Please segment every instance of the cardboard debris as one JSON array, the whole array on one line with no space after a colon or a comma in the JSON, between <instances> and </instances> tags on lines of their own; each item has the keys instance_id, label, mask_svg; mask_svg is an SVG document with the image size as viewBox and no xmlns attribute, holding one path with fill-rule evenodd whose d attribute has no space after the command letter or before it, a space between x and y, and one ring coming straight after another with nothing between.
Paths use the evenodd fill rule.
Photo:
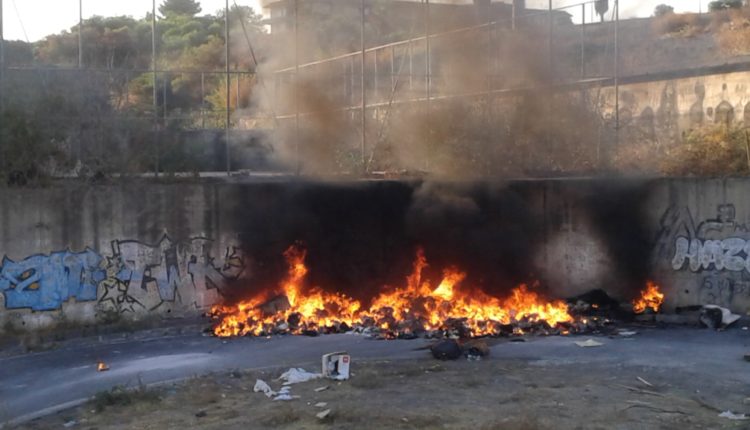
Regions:
<instances>
[{"instance_id":1,"label":"cardboard debris","mask_svg":"<svg viewBox=\"0 0 750 430\"><path fill-rule=\"evenodd\" d=\"M331 411L331 409L327 409L317 414L316 415L317 418L321 419L321 420L326 418L330 413Z\"/></svg>"},{"instance_id":2,"label":"cardboard debris","mask_svg":"<svg viewBox=\"0 0 750 430\"><path fill-rule=\"evenodd\" d=\"M598 347L604 345L603 343L596 341L592 339L589 339L585 341L577 341L574 343L580 347Z\"/></svg>"},{"instance_id":3,"label":"cardboard debris","mask_svg":"<svg viewBox=\"0 0 750 430\"><path fill-rule=\"evenodd\" d=\"M258 379L255 384L254 388L253 389L254 392L262 392L269 398L277 395L278 393L272 390L271 388L265 381Z\"/></svg>"},{"instance_id":4,"label":"cardboard debris","mask_svg":"<svg viewBox=\"0 0 750 430\"><path fill-rule=\"evenodd\" d=\"M330 379L339 380L345 380L349 379L350 373L350 366L351 356L346 352L334 352L322 356L322 375Z\"/></svg>"},{"instance_id":5,"label":"cardboard debris","mask_svg":"<svg viewBox=\"0 0 750 430\"><path fill-rule=\"evenodd\" d=\"M726 418L732 420L746 420L750 419L746 414L736 414L730 411L724 411L718 415L719 417Z\"/></svg>"},{"instance_id":6,"label":"cardboard debris","mask_svg":"<svg viewBox=\"0 0 750 430\"><path fill-rule=\"evenodd\" d=\"M464 342L461 346L464 353L468 359L472 359L476 360L489 355L490 353L490 348L485 339L471 339Z\"/></svg>"},{"instance_id":7,"label":"cardboard debris","mask_svg":"<svg viewBox=\"0 0 750 430\"><path fill-rule=\"evenodd\" d=\"M305 382L322 377L322 375L318 373L314 373L308 372L303 369L299 368L291 368L282 374L277 380L283 380L285 381L283 385L287 385Z\"/></svg>"},{"instance_id":8,"label":"cardboard debris","mask_svg":"<svg viewBox=\"0 0 750 430\"><path fill-rule=\"evenodd\" d=\"M700 316L700 322L711 329L724 328L732 324L740 319L740 315L734 314L728 309L715 305L703 305Z\"/></svg>"}]
</instances>

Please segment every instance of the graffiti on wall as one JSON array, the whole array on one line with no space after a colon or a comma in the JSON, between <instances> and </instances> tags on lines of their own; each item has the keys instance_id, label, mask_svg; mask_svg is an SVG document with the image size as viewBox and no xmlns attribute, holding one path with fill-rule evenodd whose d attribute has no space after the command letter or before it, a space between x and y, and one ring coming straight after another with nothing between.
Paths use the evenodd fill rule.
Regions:
<instances>
[{"instance_id":1,"label":"graffiti on wall","mask_svg":"<svg viewBox=\"0 0 750 430\"><path fill-rule=\"evenodd\" d=\"M225 247L222 254L214 255L215 243L211 239L198 237L176 243L165 235L157 244L149 244L134 240L114 240L111 245L111 254L101 254L89 249L79 253L68 251L55 252L48 255L34 255L17 262L5 257L0 268L0 291L4 296L6 309L29 308L36 311L59 310L64 303L74 298L76 302L96 302L103 309L110 309L121 313L130 312L149 311L172 304L199 309L207 307L217 302L227 282L239 278L246 269L240 248L233 246Z\"/></svg>"},{"instance_id":2,"label":"graffiti on wall","mask_svg":"<svg viewBox=\"0 0 750 430\"><path fill-rule=\"evenodd\" d=\"M690 280L686 286L694 288L698 292L697 301L702 304L714 304L729 307L741 300L750 301L750 232L746 224L738 222L736 216L736 207L732 204L717 205L716 216L696 223L688 207L670 207L663 216L661 227L654 254L655 263L672 271L692 276L685 277Z\"/></svg>"},{"instance_id":3,"label":"graffiti on wall","mask_svg":"<svg viewBox=\"0 0 750 430\"><path fill-rule=\"evenodd\" d=\"M73 253L69 251L56 252L49 255L34 255L17 262L5 257L0 270L0 290L5 294L5 308L30 308L34 310L51 310L59 308L61 303L73 298L79 301L92 301L97 299L97 286L104 278L103 272L99 267L103 258L93 250L88 249L80 253Z\"/></svg>"}]
</instances>

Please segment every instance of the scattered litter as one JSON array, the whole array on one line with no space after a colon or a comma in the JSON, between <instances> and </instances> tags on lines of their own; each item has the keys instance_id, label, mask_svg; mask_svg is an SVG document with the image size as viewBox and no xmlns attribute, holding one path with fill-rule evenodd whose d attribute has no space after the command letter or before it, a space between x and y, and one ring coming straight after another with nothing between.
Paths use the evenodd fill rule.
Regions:
<instances>
[{"instance_id":1,"label":"scattered litter","mask_svg":"<svg viewBox=\"0 0 750 430\"><path fill-rule=\"evenodd\" d=\"M253 389L254 392L262 392L269 398L277 395L278 393L272 390L270 386L264 381L260 379L257 379L255 385Z\"/></svg>"},{"instance_id":2,"label":"scattered litter","mask_svg":"<svg viewBox=\"0 0 750 430\"><path fill-rule=\"evenodd\" d=\"M746 414L736 414L730 411L725 411L721 413L720 412L719 417L724 418L726 418L730 420L746 420L750 419L750 417L746 416Z\"/></svg>"},{"instance_id":3,"label":"scattered litter","mask_svg":"<svg viewBox=\"0 0 750 430\"><path fill-rule=\"evenodd\" d=\"M282 374L277 380L285 380L284 385L288 385L298 383L305 382L322 377L322 375L318 373L314 373L308 372L301 368L291 368Z\"/></svg>"},{"instance_id":4,"label":"scattered litter","mask_svg":"<svg viewBox=\"0 0 750 430\"><path fill-rule=\"evenodd\" d=\"M327 386L322 386L314 389L315 392L321 392L326 390L330 387L326 385Z\"/></svg>"},{"instance_id":5,"label":"scattered litter","mask_svg":"<svg viewBox=\"0 0 750 430\"><path fill-rule=\"evenodd\" d=\"M194 415L198 418L202 418L207 416L207 413L204 411L200 411Z\"/></svg>"},{"instance_id":6,"label":"scattered litter","mask_svg":"<svg viewBox=\"0 0 750 430\"><path fill-rule=\"evenodd\" d=\"M598 347L604 345L603 343L596 341L592 339L589 339L585 341L579 341L573 342L580 347Z\"/></svg>"},{"instance_id":7,"label":"scattered litter","mask_svg":"<svg viewBox=\"0 0 750 430\"><path fill-rule=\"evenodd\" d=\"M404 417L402 419L403 422L407 423L409 422L408 418Z\"/></svg>"},{"instance_id":8,"label":"scattered litter","mask_svg":"<svg viewBox=\"0 0 750 430\"><path fill-rule=\"evenodd\" d=\"M638 333L635 331L618 331L618 335L624 337L630 337L635 335Z\"/></svg>"},{"instance_id":9,"label":"scattered litter","mask_svg":"<svg viewBox=\"0 0 750 430\"><path fill-rule=\"evenodd\" d=\"M347 352L334 352L322 356L322 375L330 379L339 380L349 380L350 372L349 373L351 357Z\"/></svg>"},{"instance_id":10,"label":"scattered litter","mask_svg":"<svg viewBox=\"0 0 750 430\"><path fill-rule=\"evenodd\" d=\"M70 420L72 421L68 421L62 425L66 428L71 428L78 424L78 422L74 420Z\"/></svg>"},{"instance_id":11,"label":"scattered litter","mask_svg":"<svg viewBox=\"0 0 750 430\"><path fill-rule=\"evenodd\" d=\"M280 394L272 399L275 401L288 401L301 398L297 395L292 395L285 393L284 394Z\"/></svg>"},{"instance_id":12,"label":"scattered litter","mask_svg":"<svg viewBox=\"0 0 750 430\"><path fill-rule=\"evenodd\" d=\"M636 379L643 383L645 385L649 387L653 387L655 386L646 380L640 377L636 377Z\"/></svg>"},{"instance_id":13,"label":"scattered litter","mask_svg":"<svg viewBox=\"0 0 750 430\"><path fill-rule=\"evenodd\" d=\"M97 365L97 371L101 372L106 371L108 371L110 368L107 364L102 361L99 361Z\"/></svg>"},{"instance_id":14,"label":"scattered litter","mask_svg":"<svg viewBox=\"0 0 750 430\"><path fill-rule=\"evenodd\" d=\"M327 406L327 402L319 402L314 405L316 407L322 408Z\"/></svg>"},{"instance_id":15,"label":"scattered litter","mask_svg":"<svg viewBox=\"0 0 750 430\"><path fill-rule=\"evenodd\" d=\"M729 309L714 305L703 305L700 315L700 322L707 327L713 329L718 329L725 328L740 319L740 315L733 314Z\"/></svg>"},{"instance_id":16,"label":"scattered litter","mask_svg":"<svg viewBox=\"0 0 750 430\"><path fill-rule=\"evenodd\" d=\"M616 386L627 389L627 390L641 394L646 394L655 396L660 397L665 397L665 395L657 392L638 388L620 384L613 384Z\"/></svg>"},{"instance_id":17,"label":"scattered litter","mask_svg":"<svg viewBox=\"0 0 750 430\"><path fill-rule=\"evenodd\" d=\"M317 414L316 413L316 417L322 420L323 419L324 419L330 414L331 410L332 409L327 409Z\"/></svg>"},{"instance_id":18,"label":"scattered litter","mask_svg":"<svg viewBox=\"0 0 750 430\"><path fill-rule=\"evenodd\" d=\"M291 387L289 386L283 386L279 391L278 393L281 394L289 394L291 389Z\"/></svg>"}]
</instances>

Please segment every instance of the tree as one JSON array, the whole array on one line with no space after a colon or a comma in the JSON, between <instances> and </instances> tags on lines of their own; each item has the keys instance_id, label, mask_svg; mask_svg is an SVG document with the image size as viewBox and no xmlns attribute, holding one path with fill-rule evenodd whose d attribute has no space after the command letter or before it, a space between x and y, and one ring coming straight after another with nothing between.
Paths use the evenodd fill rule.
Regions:
<instances>
[{"instance_id":1,"label":"tree","mask_svg":"<svg viewBox=\"0 0 750 430\"><path fill-rule=\"evenodd\" d=\"M163 4L159 7L159 11L164 17L179 16L184 16L193 17L200 13L202 9L197 1L193 0L165 0Z\"/></svg>"},{"instance_id":2,"label":"tree","mask_svg":"<svg viewBox=\"0 0 750 430\"><path fill-rule=\"evenodd\" d=\"M601 16L601 21L604 22L604 17L605 13L609 10L609 1L607 0L596 0L595 5L595 9L597 14Z\"/></svg>"},{"instance_id":3,"label":"tree","mask_svg":"<svg viewBox=\"0 0 750 430\"><path fill-rule=\"evenodd\" d=\"M717 0L710 2L708 8L712 12L730 9L737 9L743 7L743 0Z\"/></svg>"},{"instance_id":4,"label":"tree","mask_svg":"<svg viewBox=\"0 0 750 430\"><path fill-rule=\"evenodd\" d=\"M674 8L671 6L664 4L660 4L655 7L654 14L655 17L660 17L665 15L674 13Z\"/></svg>"}]
</instances>

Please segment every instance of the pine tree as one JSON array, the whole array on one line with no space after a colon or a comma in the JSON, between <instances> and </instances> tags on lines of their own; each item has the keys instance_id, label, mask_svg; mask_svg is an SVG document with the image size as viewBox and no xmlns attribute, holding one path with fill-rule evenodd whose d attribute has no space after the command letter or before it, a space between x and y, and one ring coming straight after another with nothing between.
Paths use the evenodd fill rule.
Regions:
<instances>
[{"instance_id":1,"label":"pine tree","mask_svg":"<svg viewBox=\"0 0 750 430\"><path fill-rule=\"evenodd\" d=\"M159 11L164 17L177 16L186 16L193 17L201 12L200 3L194 0L165 0L163 4L159 7Z\"/></svg>"}]
</instances>

